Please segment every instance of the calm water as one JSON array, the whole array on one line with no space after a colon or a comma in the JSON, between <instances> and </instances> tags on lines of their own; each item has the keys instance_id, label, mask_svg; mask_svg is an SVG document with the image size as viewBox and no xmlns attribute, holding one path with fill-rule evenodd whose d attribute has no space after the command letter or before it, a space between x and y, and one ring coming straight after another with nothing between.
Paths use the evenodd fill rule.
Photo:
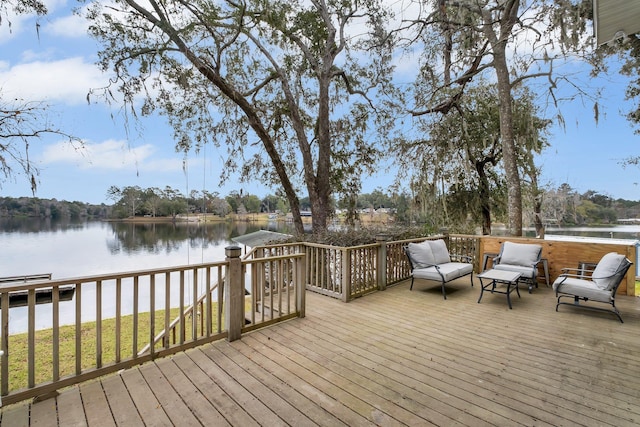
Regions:
<instances>
[{"instance_id":1,"label":"calm water","mask_svg":"<svg viewBox=\"0 0 640 427\"><path fill-rule=\"evenodd\" d=\"M54 278L63 278L201 263L224 260L224 248L232 244L233 237L268 228L275 231L287 232L283 225L273 224L259 226L247 223L227 223L201 224L195 223L157 224L144 224L97 222L59 222L28 219L0 220L0 276L24 275L38 273L52 273Z\"/></svg>"},{"instance_id":2,"label":"calm water","mask_svg":"<svg viewBox=\"0 0 640 427\"><path fill-rule=\"evenodd\" d=\"M100 222L67 222L26 219L0 220L0 276L16 276L43 273L50 273L57 279L196 264L224 260L226 247L235 243L230 239L261 229L269 229L273 231L289 232L285 224L274 223L258 225L246 223L216 223L212 224L184 223L139 224ZM10 308L10 334L27 331L27 307ZM95 285L83 286L83 319L87 321L95 318ZM51 328L51 304L37 305L36 320L36 329ZM115 291L106 284L103 288L103 313L107 318L115 315L114 298L105 297ZM67 301L60 304L61 325L73 323L73 301ZM130 314L133 302L125 298L123 302L123 314ZM142 285L140 296L142 302L147 297L148 288ZM159 290L156 303L163 304L163 294ZM172 295L172 301L179 301L177 295Z\"/></svg>"}]
</instances>

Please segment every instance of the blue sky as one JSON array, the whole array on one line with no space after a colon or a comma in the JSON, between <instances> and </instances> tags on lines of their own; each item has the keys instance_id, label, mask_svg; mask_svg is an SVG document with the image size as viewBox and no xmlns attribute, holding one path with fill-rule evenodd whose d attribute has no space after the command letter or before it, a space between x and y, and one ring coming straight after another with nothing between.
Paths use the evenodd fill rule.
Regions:
<instances>
[{"instance_id":1,"label":"blue sky","mask_svg":"<svg viewBox=\"0 0 640 427\"><path fill-rule=\"evenodd\" d=\"M64 131L82 138L87 146L85 150L75 150L57 137L46 137L32 144L30 154L41 170L36 197L81 201L92 203L111 202L105 198L109 186L164 187L168 185L183 192L203 189L225 195L236 189L261 196L274 192L260 183L240 184L237 176L224 186L218 186L223 152L209 145L199 155L189 154L187 164L188 174L183 168L183 155L175 152L172 131L161 117L144 118L127 129L119 112L101 103L88 104L86 98L88 90L106 85L107 77L95 67L97 44L85 34L86 24L70 12L78 3L62 0L46 1L51 13L40 20L39 38L33 17L13 17L11 33L7 25L0 26L0 85L5 99L14 96L28 100L45 101L52 106L47 118ZM537 161L542 167L541 184L556 187L565 182L580 192L592 190L617 198L640 200L640 169L633 167L623 169L619 162L626 157L640 155L640 138L623 115L632 105L624 101L625 78L616 74L593 81L588 76L589 67L573 65L574 80L595 87L601 85L604 89L600 104L600 119L597 126L593 118L593 103L579 100L562 104L561 110L566 122L566 130L555 124L549 137L551 145ZM31 195L27 180L21 175L3 183L0 195L14 197ZM370 192L377 188L385 189L391 185L395 177L393 173L382 172L377 176L365 177L363 192ZM549 107L548 114L554 116L556 111Z\"/></svg>"}]
</instances>

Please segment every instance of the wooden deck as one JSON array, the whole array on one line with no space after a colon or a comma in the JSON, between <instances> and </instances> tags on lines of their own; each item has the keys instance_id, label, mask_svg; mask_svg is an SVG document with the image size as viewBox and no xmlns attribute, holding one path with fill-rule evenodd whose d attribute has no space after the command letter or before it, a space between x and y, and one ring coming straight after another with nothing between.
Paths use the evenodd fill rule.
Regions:
<instances>
[{"instance_id":1,"label":"wooden deck","mask_svg":"<svg viewBox=\"0 0 640 427\"><path fill-rule=\"evenodd\" d=\"M240 341L214 343L67 389L57 397L36 403L17 404L2 409L2 426L165 425L249 426L254 425L338 425L423 426L539 425L640 426L640 299L622 296L618 304L626 323L620 324L614 316L563 306L556 314L553 291L543 286L519 299L513 294L513 310L508 310L505 296L486 294L478 305L479 286L470 289L467 278L448 285L447 300L443 301L439 286L418 281L411 292L406 282L347 304L315 294L307 294L307 318L293 320L244 335Z\"/></svg>"}]
</instances>

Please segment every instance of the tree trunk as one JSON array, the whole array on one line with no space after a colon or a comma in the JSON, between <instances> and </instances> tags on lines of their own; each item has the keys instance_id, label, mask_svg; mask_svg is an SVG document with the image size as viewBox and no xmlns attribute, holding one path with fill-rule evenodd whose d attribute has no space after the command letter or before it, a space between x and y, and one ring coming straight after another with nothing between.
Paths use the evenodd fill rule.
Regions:
<instances>
[{"instance_id":1,"label":"tree trunk","mask_svg":"<svg viewBox=\"0 0 640 427\"><path fill-rule=\"evenodd\" d=\"M506 46L512 30L518 19L519 0L506 0L502 6L503 14L499 22L499 28L496 28L495 16L487 9L482 9L483 31L491 45L493 56L493 67L496 72L499 102L500 120L500 132L503 156L503 163L508 191L508 234L512 236L522 236L522 201L520 177L519 175L513 125L513 112L510 76L506 56Z\"/></svg>"},{"instance_id":2,"label":"tree trunk","mask_svg":"<svg viewBox=\"0 0 640 427\"><path fill-rule=\"evenodd\" d=\"M513 116L511 86L505 52L505 43L499 43L493 47L494 59L494 66L496 71L499 96L500 112L500 128L503 156L503 163L508 191L508 233L512 236L522 236L522 202L521 185L518 167L513 126Z\"/></svg>"},{"instance_id":3,"label":"tree trunk","mask_svg":"<svg viewBox=\"0 0 640 427\"><path fill-rule=\"evenodd\" d=\"M479 189L478 189L480 201L482 218L482 235L491 235L491 227L492 223L491 218L491 212L489 184L484 168L484 162L476 162L475 167L479 177Z\"/></svg>"}]
</instances>

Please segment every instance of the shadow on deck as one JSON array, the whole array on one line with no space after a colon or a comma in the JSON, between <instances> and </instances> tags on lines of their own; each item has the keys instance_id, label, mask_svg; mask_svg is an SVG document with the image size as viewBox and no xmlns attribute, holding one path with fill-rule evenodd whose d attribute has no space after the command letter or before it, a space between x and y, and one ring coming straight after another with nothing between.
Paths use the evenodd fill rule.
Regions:
<instances>
[{"instance_id":1,"label":"shadow on deck","mask_svg":"<svg viewBox=\"0 0 640 427\"><path fill-rule=\"evenodd\" d=\"M601 425L628 426L640 425L640 299L620 296L618 304L626 323L620 324L613 315L564 307L556 314L554 293L543 285L531 294L523 292L520 299L513 293L513 310L508 309L505 296L486 294L478 305L479 283L471 289L467 278L449 284L445 302L437 284L417 281L411 292L408 281L346 304L317 294L307 293L307 318L296 319L249 333L236 342L216 342L64 390L57 397L36 403L23 403L2 408L2 426L35 425L181 425L384 425L528 425Z\"/></svg>"}]
</instances>

